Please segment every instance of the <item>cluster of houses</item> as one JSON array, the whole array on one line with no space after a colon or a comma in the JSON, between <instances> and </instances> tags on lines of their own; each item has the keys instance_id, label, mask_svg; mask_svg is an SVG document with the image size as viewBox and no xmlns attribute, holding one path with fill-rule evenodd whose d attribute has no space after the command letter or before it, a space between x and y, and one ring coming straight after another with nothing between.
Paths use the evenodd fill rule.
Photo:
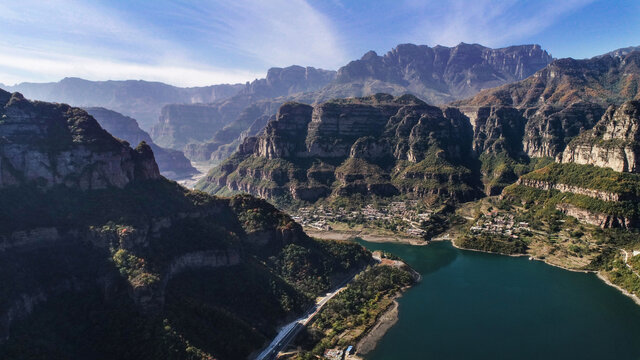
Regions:
<instances>
[{"instance_id":1,"label":"cluster of houses","mask_svg":"<svg viewBox=\"0 0 640 360\"><path fill-rule=\"evenodd\" d=\"M331 230L330 222L341 222L345 223L360 222L364 223L378 221L391 223L400 221L404 223L402 230L411 236L420 236L425 232L421 228L422 222L429 220L432 214L432 210L418 210L418 201L412 200L401 202L392 202L387 205L376 206L369 204L360 209L352 211L347 211L344 207L332 208L322 205L315 207L301 207L292 219L306 227L310 227L320 230Z\"/></svg>"},{"instance_id":2,"label":"cluster of houses","mask_svg":"<svg viewBox=\"0 0 640 360\"><path fill-rule=\"evenodd\" d=\"M531 230L528 222L518 222L514 220L514 215L507 213L500 213L495 210L487 214L482 215L470 229L471 233L476 234L484 233L489 234L500 235L514 238L518 238L524 232L530 232Z\"/></svg>"},{"instance_id":3,"label":"cluster of houses","mask_svg":"<svg viewBox=\"0 0 640 360\"><path fill-rule=\"evenodd\" d=\"M325 350L323 357L330 360L343 360L348 359L353 352L353 346L349 346L345 349L335 348Z\"/></svg>"}]
</instances>

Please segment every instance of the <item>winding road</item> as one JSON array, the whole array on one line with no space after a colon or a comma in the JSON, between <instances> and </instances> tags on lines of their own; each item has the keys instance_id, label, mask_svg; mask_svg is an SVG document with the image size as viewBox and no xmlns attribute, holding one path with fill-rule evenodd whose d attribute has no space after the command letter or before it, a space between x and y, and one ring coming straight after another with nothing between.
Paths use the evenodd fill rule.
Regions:
<instances>
[{"instance_id":1,"label":"winding road","mask_svg":"<svg viewBox=\"0 0 640 360\"><path fill-rule=\"evenodd\" d=\"M322 308L327 302L346 288L348 284L356 275L357 273L348 278L338 286L334 291L327 294L316 302L304 315L292 322L282 327L279 332L273 340L255 359L256 360L276 359L279 352L286 348L288 345L303 328L310 323L313 318L317 315Z\"/></svg>"}]
</instances>

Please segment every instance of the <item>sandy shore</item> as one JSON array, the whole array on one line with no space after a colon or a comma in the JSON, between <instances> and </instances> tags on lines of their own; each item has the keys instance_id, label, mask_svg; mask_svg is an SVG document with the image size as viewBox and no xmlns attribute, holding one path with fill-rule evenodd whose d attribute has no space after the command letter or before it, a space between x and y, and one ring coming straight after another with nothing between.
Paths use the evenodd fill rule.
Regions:
<instances>
[{"instance_id":1,"label":"sandy shore","mask_svg":"<svg viewBox=\"0 0 640 360\"><path fill-rule=\"evenodd\" d=\"M390 243L400 243L418 246L428 245L428 242L418 238L407 237L399 235L384 235L360 231L343 231L329 230L327 231L304 227L304 230L308 235L317 238L327 240L351 240L357 237L369 242L375 242L379 243L383 242Z\"/></svg>"},{"instance_id":2,"label":"sandy shore","mask_svg":"<svg viewBox=\"0 0 640 360\"><path fill-rule=\"evenodd\" d=\"M384 335L398 320L398 303L394 300L384 313L381 314L376 323L356 345L356 353L360 355L364 355L374 350L378 342Z\"/></svg>"}]
</instances>

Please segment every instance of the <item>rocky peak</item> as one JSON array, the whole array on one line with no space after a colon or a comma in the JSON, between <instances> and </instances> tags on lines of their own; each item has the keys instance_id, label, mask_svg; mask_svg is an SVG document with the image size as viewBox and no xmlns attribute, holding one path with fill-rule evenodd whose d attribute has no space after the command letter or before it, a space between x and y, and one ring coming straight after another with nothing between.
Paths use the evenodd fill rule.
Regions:
<instances>
[{"instance_id":1,"label":"rocky peak","mask_svg":"<svg viewBox=\"0 0 640 360\"><path fill-rule=\"evenodd\" d=\"M327 70L312 68L314 67L303 67L295 65L284 68L270 68L265 79L257 79L246 85L241 94L246 95L250 95L262 97L274 97L283 96L305 91L310 91L318 89L325 85L334 79L336 72Z\"/></svg>"},{"instance_id":2,"label":"rocky peak","mask_svg":"<svg viewBox=\"0 0 640 360\"><path fill-rule=\"evenodd\" d=\"M603 57L607 56L614 57L624 57L629 54L635 51L640 51L640 46L631 46L629 47L621 48L596 57Z\"/></svg>"},{"instance_id":3,"label":"rocky peak","mask_svg":"<svg viewBox=\"0 0 640 360\"><path fill-rule=\"evenodd\" d=\"M303 150L304 142L308 124L311 120L311 115L313 108L309 105L297 103L285 103L278 111L277 115L273 120L269 121L262 135L259 139L256 146L257 155L267 158L272 158L289 157Z\"/></svg>"},{"instance_id":4,"label":"rocky peak","mask_svg":"<svg viewBox=\"0 0 640 360\"><path fill-rule=\"evenodd\" d=\"M81 188L85 190L103 188L111 186L122 187L135 180L155 179L160 177L152 152L145 143L136 150L131 149L127 142L118 140L102 129L95 119L81 109L62 104L27 101L20 93L12 93L7 102L7 93L2 91L0 98L6 101L0 108L0 188L10 186L31 183L43 188L49 188L56 185Z\"/></svg>"},{"instance_id":5,"label":"rocky peak","mask_svg":"<svg viewBox=\"0 0 640 360\"><path fill-rule=\"evenodd\" d=\"M451 197L456 198L469 198L475 190L467 184L469 171L462 167L470 162L472 131L468 118L456 109L430 106L410 94L396 97L386 94L376 94L369 97L338 99L310 106L297 103L287 103L281 107L276 117L270 121L259 137L247 137L236 153L209 174L197 187L215 192L224 187L236 191L244 191L267 197L291 196L297 199L313 201L331 194L348 195L357 193L365 195L392 196L400 192L413 193L419 196L443 194L447 191L445 183L466 183ZM465 164L458 167L452 164Z\"/></svg>"},{"instance_id":6,"label":"rocky peak","mask_svg":"<svg viewBox=\"0 0 640 360\"><path fill-rule=\"evenodd\" d=\"M640 99L640 89L636 85L640 80L640 52L632 52L623 57L616 57L606 56L580 60L569 58L555 60L547 66L525 80L495 88L482 91L472 98L452 103L456 106L489 106L496 105L520 107L521 108L546 105L555 106L567 106L576 102L589 102L606 106L611 103L620 104L626 100Z\"/></svg>"},{"instance_id":7,"label":"rocky peak","mask_svg":"<svg viewBox=\"0 0 640 360\"><path fill-rule=\"evenodd\" d=\"M440 46L432 48L425 45L401 44L383 56L379 56L374 52L370 51L359 60L353 61L338 70L336 81L340 83L379 81L402 86L431 102L438 102L444 95L454 99L471 95L482 89L524 79L545 66L552 60L551 56L538 45L527 45L496 49L487 48L477 44L468 44L462 43L452 48ZM438 99L435 92L443 93Z\"/></svg>"}]
</instances>

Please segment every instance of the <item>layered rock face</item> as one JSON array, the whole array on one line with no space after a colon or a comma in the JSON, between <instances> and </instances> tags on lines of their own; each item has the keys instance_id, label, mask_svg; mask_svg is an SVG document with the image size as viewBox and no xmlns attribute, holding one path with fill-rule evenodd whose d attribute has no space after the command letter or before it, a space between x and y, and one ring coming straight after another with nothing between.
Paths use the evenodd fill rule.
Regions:
<instances>
[{"instance_id":1,"label":"layered rock face","mask_svg":"<svg viewBox=\"0 0 640 360\"><path fill-rule=\"evenodd\" d=\"M303 67L294 65L286 68L270 68L267 73L266 78L254 80L253 82L247 84L240 92L240 94L263 98L271 98L303 92L316 90L324 86L335 78L336 72L328 70L319 69L311 67Z\"/></svg>"},{"instance_id":2,"label":"layered rock face","mask_svg":"<svg viewBox=\"0 0 640 360\"><path fill-rule=\"evenodd\" d=\"M620 106L611 106L593 129L584 132L571 141L561 156L561 162L568 163L587 164L602 167L608 167L619 172L640 172L640 131L639 127L640 119L640 101L629 101Z\"/></svg>"},{"instance_id":3,"label":"layered rock face","mask_svg":"<svg viewBox=\"0 0 640 360\"><path fill-rule=\"evenodd\" d=\"M58 82L52 83L23 83L12 86L3 86L6 90L20 92L29 98L45 101L68 103L74 106L85 107L105 107L138 119L143 129L148 130L157 121L161 109L164 105L174 103L208 103L221 100L232 96L242 89L242 84L229 85L227 84L202 87L182 88L173 86L158 82L138 81L131 80L123 81L92 81L76 78L66 78Z\"/></svg>"},{"instance_id":4,"label":"layered rock face","mask_svg":"<svg viewBox=\"0 0 640 360\"><path fill-rule=\"evenodd\" d=\"M502 49L492 49L477 45L462 44L451 48L439 46L433 47L404 44L397 47L383 57L371 52L341 68L337 73L310 68L294 67L270 70L266 78L249 83L236 97L219 103L220 116L225 116L232 128L238 128L242 124L245 130L251 123L242 118L251 105L259 105L263 112L254 118L274 115L282 104L289 101L311 104L325 102L331 99L372 95L378 93L389 93L397 96L408 93L416 95L427 102L439 104L472 95L482 89L524 79L551 62L551 57L537 45L516 46ZM235 150L240 142L236 139L222 141L217 133L210 133L211 140L205 140L201 145L194 136L194 144L187 147L184 152L191 160L202 161L210 160L217 162L229 154L229 149ZM180 149L180 143L176 147L158 140L162 133L182 132L180 123L177 119L171 130L155 131L152 135L159 144Z\"/></svg>"},{"instance_id":5,"label":"layered rock face","mask_svg":"<svg viewBox=\"0 0 640 360\"><path fill-rule=\"evenodd\" d=\"M527 79L493 89L484 90L469 99L453 102L452 106L457 106L470 118L475 134L474 148L480 159L486 194L497 195L506 186L516 181L519 176L531 170L532 158L562 158L563 152L572 139L593 127L602 116L610 103L619 103L640 97L636 84L640 81L640 52L621 52L584 60L564 59L556 60ZM597 163L581 159L582 163Z\"/></svg>"},{"instance_id":6,"label":"layered rock face","mask_svg":"<svg viewBox=\"0 0 640 360\"><path fill-rule=\"evenodd\" d=\"M188 176L197 172L182 152L175 150L162 148L154 143L148 133L140 129L136 120L111 110L103 108L92 107L84 109L96 119L102 127L115 137L125 140L131 144L137 144L143 141L147 143L152 149L161 174L166 177L173 180L179 179Z\"/></svg>"},{"instance_id":7,"label":"layered rock face","mask_svg":"<svg viewBox=\"0 0 640 360\"><path fill-rule=\"evenodd\" d=\"M412 93L431 103L442 103L470 96L481 90L524 79L551 62L552 57L537 45L527 45L496 49L487 48L477 44L468 44L462 43L454 47L437 46L433 48L423 45L401 44L383 56L379 56L374 52L367 53L359 60L353 61L339 70L335 85L322 90L331 97L346 96L361 96L376 92L389 92L393 94Z\"/></svg>"},{"instance_id":8,"label":"layered rock face","mask_svg":"<svg viewBox=\"0 0 640 360\"><path fill-rule=\"evenodd\" d=\"M510 107L520 110L527 122L523 142L523 149L529 157L558 157L571 139L583 131L591 129L604 113L610 103L619 104L625 101L640 98L640 90L635 86L640 80L640 52L631 52L625 54L608 54L587 60L562 59L556 60L529 78L519 82L492 89L482 91L472 98L451 103L469 112L474 112L477 108L495 106Z\"/></svg>"},{"instance_id":9,"label":"layered rock face","mask_svg":"<svg viewBox=\"0 0 640 360\"><path fill-rule=\"evenodd\" d=\"M523 150L531 157L550 157L554 158L560 154L565 148L569 141L582 132L592 128L604 112L604 108L600 105L586 102L577 102L564 107L558 107L546 105L539 108L534 108L528 109L523 113L527 120L523 142Z\"/></svg>"},{"instance_id":10,"label":"layered rock face","mask_svg":"<svg viewBox=\"0 0 640 360\"><path fill-rule=\"evenodd\" d=\"M211 192L244 191L270 198L290 197L311 201L333 194L342 196L357 194L387 196L403 193L425 196L449 195L454 199L470 198L474 196L471 172L468 167L471 155L472 131L468 118L454 108L442 109L428 105L415 97L408 95L394 98L390 95L378 94L370 97L335 100L313 106L296 103L286 103L258 137L248 137L233 156L211 172L197 187Z\"/></svg>"},{"instance_id":11,"label":"layered rock face","mask_svg":"<svg viewBox=\"0 0 640 360\"><path fill-rule=\"evenodd\" d=\"M105 188L110 186L123 187L136 180L158 179L160 175L151 150L148 145L143 142L134 150L129 147L128 143L119 141L110 135L89 115L83 110L64 105L28 101L20 94L1 91L0 96L0 168L0 188L30 183L43 188L48 188L59 185L87 190Z\"/></svg>"}]
</instances>

